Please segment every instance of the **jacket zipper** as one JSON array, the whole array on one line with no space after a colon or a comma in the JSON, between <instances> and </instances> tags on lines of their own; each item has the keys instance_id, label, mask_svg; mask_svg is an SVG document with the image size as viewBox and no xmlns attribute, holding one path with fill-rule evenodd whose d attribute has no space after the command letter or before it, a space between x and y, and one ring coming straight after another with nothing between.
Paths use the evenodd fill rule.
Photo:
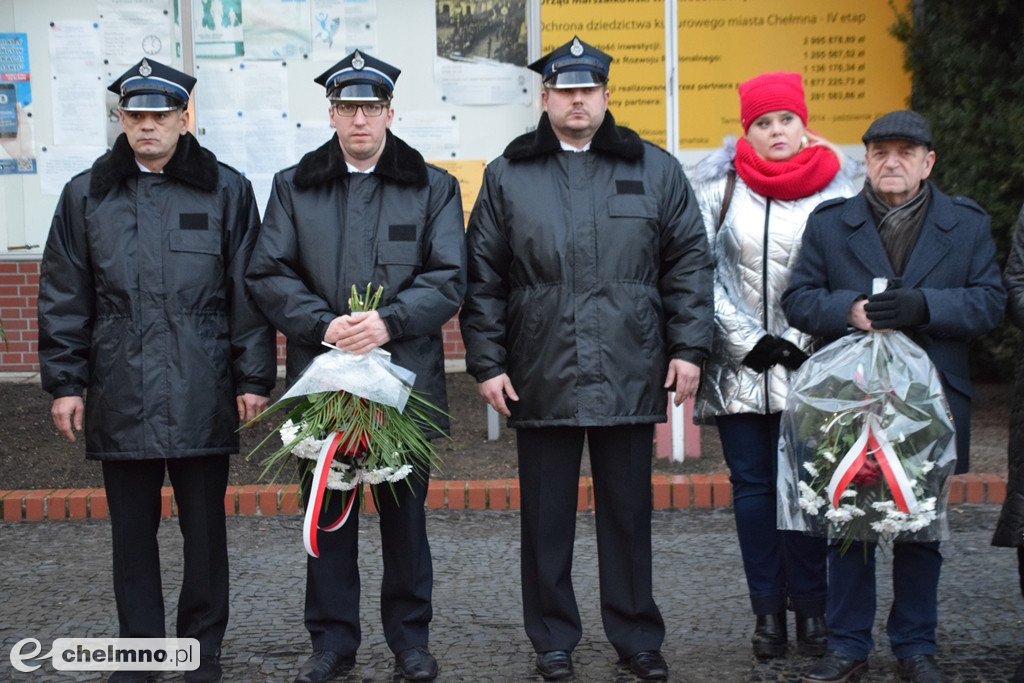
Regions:
<instances>
[{"instance_id":1,"label":"jacket zipper","mask_svg":"<svg viewBox=\"0 0 1024 683\"><path fill-rule=\"evenodd\" d=\"M771 198L766 197L766 206L763 232L762 263L762 306L764 328L770 335L768 314L768 281L769 229ZM771 415L769 383L770 385L771 367L764 372L764 415Z\"/></svg>"}]
</instances>

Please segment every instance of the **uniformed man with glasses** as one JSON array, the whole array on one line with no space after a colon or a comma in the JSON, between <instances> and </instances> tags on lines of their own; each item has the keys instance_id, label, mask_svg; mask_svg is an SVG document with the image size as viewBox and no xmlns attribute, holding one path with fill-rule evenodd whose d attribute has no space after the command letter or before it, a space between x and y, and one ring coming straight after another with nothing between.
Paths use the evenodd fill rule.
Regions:
<instances>
[{"instance_id":1,"label":"uniformed man with glasses","mask_svg":"<svg viewBox=\"0 0 1024 683\"><path fill-rule=\"evenodd\" d=\"M263 225L247 274L248 287L268 318L287 338L287 381L290 385L317 354L326 351L321 341L358 354L383 346L397 364L416 372L415 390L447 412L441 327L457 312L465 290L465 249L461 197L457 180L443 170L426 163L421 155L389 131L394 113L390 103L400 70L357 50L316 78L330 101L329 118L336 135L297 164L276 174ZM420 466L407 482L378 497L384 579L380 591L381 617L388 647L396 654L395 673L406 680L431 680L437 676L438 665L428 648L428 629L432 614L432 564L426 534L424 508L429 472ZM360 641L357 509L339 530L319 536L320 558L308 558L305 623L311 635L313 654L300 668L296 683L330 680L353 669ZM385 288L378 310L353 314L348 310L347 297L353 285L363 290L368 283ZM339 519L344 496L331 496L322 517ZM448 415L439 413L432 416L438 430L424 429L429 439L449 430Z\"/></svg>"}]
</instances>

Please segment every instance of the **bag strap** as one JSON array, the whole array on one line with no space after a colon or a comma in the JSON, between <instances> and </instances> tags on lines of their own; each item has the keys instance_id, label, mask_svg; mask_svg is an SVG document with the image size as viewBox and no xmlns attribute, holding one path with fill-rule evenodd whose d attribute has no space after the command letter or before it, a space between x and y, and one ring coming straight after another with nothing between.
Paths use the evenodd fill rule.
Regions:
<instances>
[{"instance_id":1,"label":"bag strap","mask_svg":"<svg viewBox=\"0 0 1024 683\"><path fill-rule=\"evenodd\" d=\"M717 228L720 229L723 223L730 204L735 187L736 181L736 173L734 169L730 169L727 174L726 185L721 208Z\"/></svg>"}]
</instances>

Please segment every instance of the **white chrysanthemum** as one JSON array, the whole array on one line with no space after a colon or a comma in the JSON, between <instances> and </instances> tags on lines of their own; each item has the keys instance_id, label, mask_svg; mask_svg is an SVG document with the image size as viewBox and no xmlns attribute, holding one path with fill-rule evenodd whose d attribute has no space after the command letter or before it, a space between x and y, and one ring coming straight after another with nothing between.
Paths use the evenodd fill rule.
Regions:
<instances>
[{"instance_id":1,"label":"white chrysanthemum","mask_svg":"<svg viewBox=\"0 0 1024 683\"><path fill-rule=\"evenodd\" d=\"M847 487L840 495L840 499L856 498L857 492L853 489Z\"/></svg>"},{"instance_id":2,"label":"white chrysanthemum","mask_svg":"<svg viewBox=\"0 0 1024 683\"><path fill-rule=\"evenodd\" d=\"M798 481L799 494L799 498L798 502L801 509L805 512L811 515L817 515L821 507L827 504L826 500L815 492L806 482Z\"/></svg>"},{"instance_id":3,"label":"white chrysanthemum","mask_svg":"<svg viewBox=\"0 0 1024 683\"><path fill-rule=\"evenodd\" d=\"M411 464L404 464L388 478L388 483L395 483L404 479L414 470Z\"/></svg>"},{"instance_id":4,"label":"white chrysanthemum","mask_svg":"<svg viewBox=\"0 0 1024 683\"><path fill-rule=\"evenodd\" d=\"M372 485L375 485L386 482L388 479L394 472L393 468L389 467L384 467L364 472L364 481Z\"/></svg>"},{"instance_id":5,"label":"white chrysanthemum","mask_svg":"<svg viewBox=\"0 0 1024 683\"><path fill-rule=\"evenodd\" d=\"M821 455L824 460L831 464L835 464L836 458L834 454L830 451L824 451Z\"/></svg>"},{"instance_id":6,"label":"white chrysanthemum","mask_svg":"<svg viewBox=\"0 0 1024 683\"><path fill-rule=\"evenodd\" d=\"M810 462L808 461L803 463L803 467L811 476L816 478L819 473L816 467Z\"/></svg>"},{"instance_id":7,"label":"white chrysanthemum","mask_svg":"<svg viewBox=\"0 0 1024 683\"><path fill-rule=\"evenodd\" d=\"M926 460L921 466L921 471L922 475L930 472L934 468L936 464L934 460Z\"/></svg>"}]
</instances>

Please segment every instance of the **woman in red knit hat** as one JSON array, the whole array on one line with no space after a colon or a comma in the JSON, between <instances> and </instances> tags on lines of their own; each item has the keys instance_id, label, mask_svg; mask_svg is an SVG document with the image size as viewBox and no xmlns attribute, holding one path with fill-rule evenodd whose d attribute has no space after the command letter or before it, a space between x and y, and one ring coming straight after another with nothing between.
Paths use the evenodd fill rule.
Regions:
<instances>
[{"instance_id":1,"label":"woman in red knit hat","mask_svg":"<svg viewBox=\"0 0 1024 683\"><path fill-rule=\"evenodd\" d=\"M776 480L779 425L791 374L807 359L812 339L789 325L779 304L797 257L807 216L821 201L856 193L842 154L834 146L807 130L807 110L800 73L765 73L739 85L743 138L727 138L725 146L700 162L692 178L715 261L715 338L695 410L695 422L717 425L730 474L737 530L755 623L753 650L758 659L783 656L788 646L786 609L794 610L798 653L819 656L826 650L826 540L776 528Z\"/></svg>"}]
</instances>

